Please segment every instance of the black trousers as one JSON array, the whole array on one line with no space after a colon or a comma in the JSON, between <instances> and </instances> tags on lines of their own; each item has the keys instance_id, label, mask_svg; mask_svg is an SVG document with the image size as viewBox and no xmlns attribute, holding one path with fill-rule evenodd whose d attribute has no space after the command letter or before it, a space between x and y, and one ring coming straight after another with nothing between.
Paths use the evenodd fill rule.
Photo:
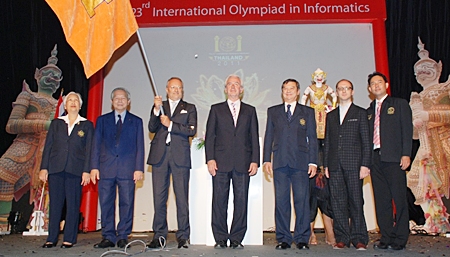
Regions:
<instances>
[{"instance_id":1,"label":"black trousers","mask_svg":"<svg viewBox=\"0 0 450 257\"><path fill-rule=\"evenodd\" d=\"M400 168L400 163L383 162L381 161L379 152L374 151L372 157L372 161L373 165L371 171L371 175L374 195L377 220L381 235L380 243L391 244L395 243L402 246L406 245L409 235L409 218L407 198L407 193L406 172ZM395 214L393 208L393 204L395 204Z\"/></svg>"}]
</instances>

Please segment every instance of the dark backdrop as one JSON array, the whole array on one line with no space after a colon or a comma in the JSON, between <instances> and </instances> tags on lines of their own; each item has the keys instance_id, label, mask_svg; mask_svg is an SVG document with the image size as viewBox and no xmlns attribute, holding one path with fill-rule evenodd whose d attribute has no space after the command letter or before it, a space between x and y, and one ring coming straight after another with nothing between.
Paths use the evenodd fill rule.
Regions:
<instances>
[{"instance_id":1,"label":"dark backdrop","mask_svg":"<svg viewBox=\"0 0 450 257\"><path fill-rule=\"evenodd\" d=\"M0 117L0 156L4 153L16 136L6 133L5 127L12 108L11 104L20 92L22 88L22 81L26 80L32 90L37 92L37 86L33 77L35 69L46 65L54 44L58 44L58 65L64 73L61 87L54 95L55 99L59 96L61 88L64 88L65 92L74 91L81 93L84 102L87 103L88 91L88 81L85 77L80 60L66 42L59 21L44 0L0 0L0 7L2 14L0 18L0 90L0 102L1 106ZM437 61L442 60L443 66L441 82L446 81L450 71L450 1L442 0L416 0L412 1L404 0L386 0L387 11L386 32L387 37L389 61L391 94L408 100L412 91L420 92L422 88L415 80L413 69L414 63L419 59L417 55L418 50L417 45L419 35L433 59ZM85 103L81 111L81 116L86 116L87 107Z\"/></svg>"}]
</instances>

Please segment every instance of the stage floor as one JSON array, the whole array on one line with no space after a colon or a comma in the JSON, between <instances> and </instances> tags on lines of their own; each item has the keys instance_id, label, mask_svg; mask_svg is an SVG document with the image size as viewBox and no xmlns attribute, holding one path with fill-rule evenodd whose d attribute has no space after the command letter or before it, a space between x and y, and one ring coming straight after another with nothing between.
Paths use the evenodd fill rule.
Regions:
<instances>
[{"instance_id":1,"label":"stage floor","mask_svg":"<svg viewBox=\"0 0 450 257\"><path fill-rule=\"evenodd\" d=\"M421 256L425 257L432 256L450 256L450 238L435 236L410 235L406 250L401 251L385 250L373 250L373 244L379 239L379 234L370 234L370 242L366 251L356 251L354 247L341 250L333 250L332 247L325 243L325 237L324 233L316 233L318 241L318 245L310 246L310 250L299 250L294 247L287 250L275 250L276 241L274 233L264 233L264 245L260 246L249 245L241 250L235 250L230 248L222 249L215 249L211 246L197 245L190 245L188 249L177 249L174 233L170 233L168 237L168 241L166 249L157 251L145 250L142 244L137 242L132 245L131 249L127 250L128 254L135 256L157 256L161 257L178 256L190 256L194 257L205 256L223 257L234 256L246 256L250 257L263 256L281 256L285 257L302 255L311 256L341 256L345 257L356 256ZM101 232L92 232L78 235L78 243L71 249L60 249L61 240L56 248L46 249L40 248L45 242L46 236L23 236L20 234L13 234L0 236L0 257L19 256L49 257L56 256L117 256L124 255L123 252L107 253L108 249L94 249L93 245L101 240ZM152 237L153 233L133 233L134 237L130 238L130 242L133 240L141 240L147 243ZM122 249L116 248L112 248L108 250L124 251Z\"/></svg>"}]
</instances>

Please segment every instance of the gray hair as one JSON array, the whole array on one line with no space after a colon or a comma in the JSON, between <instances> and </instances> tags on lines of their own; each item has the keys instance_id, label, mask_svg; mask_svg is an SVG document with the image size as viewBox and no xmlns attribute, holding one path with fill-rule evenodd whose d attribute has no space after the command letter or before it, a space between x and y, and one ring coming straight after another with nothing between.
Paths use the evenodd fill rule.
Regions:
<instances>
[{"instance_id":1,"label":"gray hair","mask_svg":"<svg viewBox=\"0 0 450 257\"><path fill-rule=\"evenodd\" d=\"M131 100L131 96L130 92L126 89L122 87L118 87L114 89L113 90L111 93L111 100L113 100L114 94L116 91L121 90L125 92L126 92L127 96L127 100Z\"/></svg>"},{"instance_id":2,"label":"gray hair","mask_svg":"<svg viewBox=\"0 0 450 257\"><path fill-rule=\"evenodd\" d=\"M73 91L69 92L63 99L63 103L65 108L66 107L66 103L68 98L68 96L72 94L77 96L79 100L80 106L81 109L82 103L83 103L82 98L80 94Z\"/></svg>"},{"instance_id":3,"label":"gray hair","mask_svg":"<svg viewBox=\"0 0 450 257\"><path fill-rule=\"evenodd\" d=\"M242 85L242 81L240 77L236 74L231 74L229 75L228 75L225 81L225 88L227 84L227 83L230 78L238 78L240 83L240 86L243 87Z\"/></svg>"}]
</instances>

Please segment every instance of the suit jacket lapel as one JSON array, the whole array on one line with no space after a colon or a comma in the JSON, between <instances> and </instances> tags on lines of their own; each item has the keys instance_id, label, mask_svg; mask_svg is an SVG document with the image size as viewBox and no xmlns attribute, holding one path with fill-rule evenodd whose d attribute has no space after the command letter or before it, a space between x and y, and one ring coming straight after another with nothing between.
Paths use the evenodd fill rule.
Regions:
<instances>
[{"instance_id":1,"label":"suit jacket lapel","mask_svg":"<svg viewBox=\"0 0 450 257\"><path fill-rule=\"evenodd\" d=\"M163 101L163 105L164 115L165 115L170 117L171 116L170 105L168 101L167 99L167 101Z\"/></svg>"},{"instance_id":2,"label":"suit jacket lapel","mask_svg":"<svg viewBox=\"0 0 450 257\"><path fill-rule=\"evenodd\" d=\"M341 125L345 125L344 124L348 118L351 118L353 113L355 109L352 107L354 107L352 102L348 110L347 111L346 115L344 116L343 121ZM340 111L339 113L339 119L340 117ZM340 123L340 120L339 121Z\"/></svg>"},{"instance_id":3,"label":"suit jacket lapel","mask_svg":"<svg viewBox=\"0 0 450 257\"><path fill-rule=\"evenodd\" d=\"M181 111L181 110L185 109L185 103L184 101L180 99L179 104L178 102L177 106L174 111L172 117L180 113Z\"/></svg>"},{"instance_id":4,"label":"suit jacket lapel","mask_svg":"<svg viewBox=\"0 0 450 257\"><path fill-rule=\"evenodd\" d=\"M285 120L290 123L291 122L295 120L299 120L298 119L297 117L301 115L302 111L301 107L299 103L296 103L296 104L293 114L292 112L292 116L290 122L287 119L287 114L285 109L285 105L284 104L282 105L283 109L282 109L284 113Z\"/></svg>"},{"instance_id":5,"label":"suit jacket lapel","mask_svg":"<svg viewBox=\"0 0 450 257\"><path fill-rule=\"evenodd\" d=\"M224 113L227 118L228 116L229 121L234 127L234 122L232 113L230 109L227 101L225 101L222 106L223 110L222 112ZM238 115L238 119L236 123L236 127L238 126L239 122L238 123L239 119L240 114ZM240 111L242 111L242 101L241 104Z\"/></svg>"}]
</instances>

